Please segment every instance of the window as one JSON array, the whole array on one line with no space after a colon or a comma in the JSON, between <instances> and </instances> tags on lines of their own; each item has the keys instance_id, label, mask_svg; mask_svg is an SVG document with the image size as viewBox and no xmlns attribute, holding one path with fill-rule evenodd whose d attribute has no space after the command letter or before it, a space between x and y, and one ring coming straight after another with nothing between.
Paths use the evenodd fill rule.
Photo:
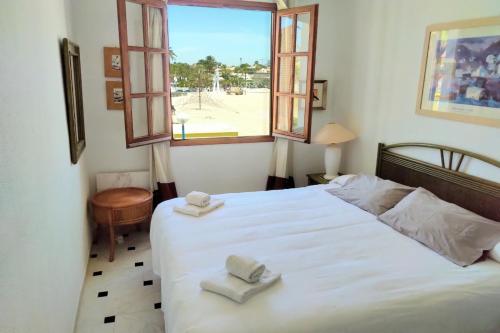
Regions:
<instances>
[{"instance_id":1,"label":"window","mask_svg":"<svg viewBox=\"0 0 500 333\"><path fill-rule=\"evenodd\" d=\"M276 4L235 0L169 0L167 7L162 0L118 0L119 25L125 107L125 119L127 148L171 139L173 145L207 144L218 143L272 141L272 135L308 142L310 137L317 5L296 8L276 12Z\"/></svg>"},{"instance_id":2,"label":"window","mask_svg":"<svg viewBox=\"0 0 500 333\"><path fill-rule=\"evenodd\" d=\"M191 138L254 136L270 136L271 84L272 11L265 11L173 5L168 3L168 24L170 47L175 55L171 57L170 73L173 111L173 131L174 139Z\"/></svg>"},{"instance_id":3,"label":"window","mask_svg":"<svg viewBox=\"0 0 500 333\"><path fill-rule=\"evenodd\" d=\"M170 56L168 48L168 36L166 28L166 10L163 0L118 0L118 15L122 68L125 115L125 121L126 143L128 148L171 139L171 112L170 89L168 58ZM159 29L156 22L161 22Z\"/></svg>"},{"instance_id":4,"label":"window","mask_svg":"<svg viewBox=\"0 0 500 333\"><path fill-rule=\"evenodd\" d=\"M274 63L276 64L274 71L276 79L274 83L273 124L273 135L285 137L301 141L309 142L310 138L312 99L312 89L315 60L317 13L317 5L282 10L278 12L276 26L277 31Z\"/></svg>"}]
</instances>

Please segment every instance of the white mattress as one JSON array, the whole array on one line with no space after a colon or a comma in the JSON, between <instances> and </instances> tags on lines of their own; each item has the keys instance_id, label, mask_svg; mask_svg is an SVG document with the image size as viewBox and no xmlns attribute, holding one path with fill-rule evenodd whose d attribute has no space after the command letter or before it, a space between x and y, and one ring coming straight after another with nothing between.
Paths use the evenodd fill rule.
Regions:
<instances>
[{"instance_id":1,"label":"white mattress","mask_svg":"<svg viewBox=\"0 0 500 333\"><path fill-rule=\"evenodd\" d=\"M167 201L158 206L154 213L151 230L151 240L154 271L161 276L163 308L167 333L228 333L259 332L286 333L303 332L354 333L418 333L500 332L500 264L489 260L464 268L457 266L418 243L398 233L377 220L374 216L325 192L325 188L332 185L319 185L289 190L218 195L227 202L224 207L200 218L184 216L172 211L172 206L184 202L182 198ZM282 281L241 305L219 296L200 290L199 281L224 267L225 258L230 254L240 254L252 256L265 263L271 270L282 273Z\"/></svg>"}]
</instances>

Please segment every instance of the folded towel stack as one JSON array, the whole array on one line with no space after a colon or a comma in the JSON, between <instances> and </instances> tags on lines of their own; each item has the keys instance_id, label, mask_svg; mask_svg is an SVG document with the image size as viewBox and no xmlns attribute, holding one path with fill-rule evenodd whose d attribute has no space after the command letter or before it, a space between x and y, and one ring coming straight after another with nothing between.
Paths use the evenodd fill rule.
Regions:
<instances>
[{"instance_id":1,"label":"folded towel stack","mask_svg":"<svg viewBox=\"0 0 500 333\"><path fill-rule=\"evenodd\" d=\"M238 278L224 272L205 280L201 281L200 285L202 289L214 293L224 296L238 303L243 303L256 294L268 288L280 279L281 275L279 274L274 274L267 270L266 270L258 282L250 284L241 279Z\"/></svg>"},{"instance_id":2,"label":"folded towel stack","mask_svg":"<svg viewBox=\"0 0 500 333\"><path fill-rule=\"evenodd\" d=\"M238 303L243 303L256 294L266 289L271 286L281 278L281 274L268 271L265 266L252 258L240 256L232 255L226 259L226 268L228 272L221 272L214 276L204 280L200 284L201 288L207 291L215 293L226 297Z\"/></svg>"},{"instance_id":3,"label":"folded towel stack","mask_svg":"<svg viewBox=\"0 0 500 333\"><path fill-rule=\"evenodd\" d=\"M186 195L185 199L187 203L181 206L174 206L174 211L184 214L193 216L198 217L212 211L217 208L224 204L224 200L212 200L209 194L197 191L193 191Z\"/></svg>"},{"instance_id":4,"label":"folded towel stack","mask_svg":"<svg viewBox=\"0 0 500 333\"><path fill-rule=\"evenodd\" d=\"M230 255L226 260L226 268L229 273L242 279L249 283L253 283L258 282L264 272L266 268L265 265L260 263L254 259L249 257L233 255Z\"/></svg>"},{"instance_id":5,"label":"folded towel stack","mask_svg":"<svg viewBox=\"0 0 500 333\"><path fill-rule=\"evenodd\" d=\"M174 211L187 215L198 217L212 211L217 208L223 205L225 201L219 200L212 200L207 206L203 207L199 207L194 205L188 204L186 204L182 206L174 206Z\"/></svg>"},{"instance_id":6,"label":"folded towel stack","mask_svg":"<svg viewBox=\"0 0 500 333\"><path fill-rule=\"evenodd\" d=\"M189 193L188 193L185 198L188 204L189 204L200 207L205 207L209 205L210 201L211 198L209 194L202 192L197 191L193 191Z\"/></svg>"}]
</instances>

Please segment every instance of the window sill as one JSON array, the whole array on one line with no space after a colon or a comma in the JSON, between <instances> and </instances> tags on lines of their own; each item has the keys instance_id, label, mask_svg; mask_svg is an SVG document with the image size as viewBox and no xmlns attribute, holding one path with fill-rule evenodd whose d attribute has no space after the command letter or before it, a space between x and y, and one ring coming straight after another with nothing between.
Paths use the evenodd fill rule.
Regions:
<instances>
[{"instance_id":1,"label":"window sill","mask_svg":"<svg viewBox=\"0 0 500 333\"><path fill-rule=\"evenodd\" d=\"M208 145L227 144L252 143L267 142L274 142L274 137L269 135L265 135L261 136L257 136L237 137L229 137L207 138L192 139L180 140L171 140L171 147L182 146Z\"/></svg>"}]
</instances>

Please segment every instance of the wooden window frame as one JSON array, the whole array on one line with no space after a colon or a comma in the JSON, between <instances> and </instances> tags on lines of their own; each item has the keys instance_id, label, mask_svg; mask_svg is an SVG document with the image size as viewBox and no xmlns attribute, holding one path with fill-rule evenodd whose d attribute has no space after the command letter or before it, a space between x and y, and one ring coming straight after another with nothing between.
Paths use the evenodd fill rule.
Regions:
<instances>
[{"instance_id":1,"label":"wooden window frame","mask_svg":"<svg viewBox=\"0 0 500 333\"><path fill-rule=\"evenodd\" d=\"M169 75L169 42L168 44L167 8L163 0L117 0L118 19L122 69L122 75L124 98L124 113L126 140L126 147L130 148L165 141L171 140L172 135L171 112L170 84ZM134 3L142 6L142 16L143 46L133 46L128 44L128 32L126 6L127 2ZM145 84L146 91L141 93L131 93L129 51L143 52L144 56ZM133 119L132 100L135 98L145 98L146 102L147 121L148 135L140 137L135 137L133 131ZM163 33L162 40L162 48L155 48L149 47L149 23L148 8L156 8L160 10L163 18L163 22L162 29ZM163 92L153 92L151 85L151 75L149 63L149 55L157 53L162 55L163 87ZM163 101L165 113L164 122L164 133L153 134L153 122L152 101L153 97L163 97Z\"/></svg>"},{"instance_id":2,"label":"wooden window frame","mask_svg":"<svg viewBox=\"0 0 500 333\"><path fill-rule=\"evenodd\" d=\"M225 8L238 9L249 10L270 11L275 12L277 11L277 7L276 3L259 2L255 1L233 0L169 0L168 5L196 6L199 7Z\"/></svg>"},{"instance_id":3,"label":"wooden window frame","mask_svg":"<svg viewBox=\"0 0 500 333\"><path fill-rule=\"evenodd\" d=\"M282 137L307 143L310 141L312 110L312 93L314 78L317 27L318 5L298 7L278 11L276 3L261 2L238 0L169 0L166 5L163 0L117 0L122 66L125 112L125 127L127 148L165 141L170 141L172 146L181 146L268 142L273 142L275 137ZM169 66L170 68L168 34L168 5L174 5L266 11L271 12L271 83L269 117L269 135L228 137L201 138L178 140L173 137L173 125L171 107ZM296 56L307 56L308 62L306 95L294 94L292 88L289 93L278 92L279 58L286 55L292 58L292 71L290 77L290 88L293 87L295 70L294 61ZM288 119L291 131L278 130L277 115L277 100L279 96L287 96L291 100L295 97L305 98L306 102L304 113L304 133L300 134L292 132L293 120L293 108L290 101ZM126 16L126 2L142 5L143 31L143 47L128 45L128 34ZM146 92L142 93L131 93L131 84L129 75L130 65L128 57L129 51L144 52L144 64L145 70ZM163 23L163 48L149 48L148 43L148 6L160 9L164 18ZM146 98L147 112L148 135L141 137L133 137L133 121L131 103L133 98ZM310 11L311 17L309 35L309 47L307 52L295 52L297 14ZM162 53L163 81L163 92L152 92L150 86L150 76L149 53ZM294 16L292 41L293 53L279 53L280 48L280 16ZM164 96L165 124L165 133L153 135L151 99L159 96Z\"/></svg>"},{"instance_id":4,"label":"wooden window frame","mask_svg":"<svg viewBox=\"0 0 500 333\"><path fill-rule=\"evenodd\" d=\"M273 88L272 135L306 143L310 143L311 128L312 118L313 90L315 67L317 26L319 5L313 5L291 8L278 11L275 22L275 42L274 63L275 65L273 69L275 78ZM297 15L306 12L311 14L308 43L308 51L304 52L296 52L296 43ZM295 58L306 56L308 60L306 91L305 95L294 93L295 70ZM293 133L293 107L292 102L294 98L300 98L305 99L306 103L304 113L304 130L303 134ZM293 17L292 25L291 46L292 52L281 52L281 17ZM289 88L289 92L279 92L279 68L280 58L291 57L291 73L288 84ZM282 96L288 97L288 131L278 129L278 98Z\"/></svg>"}]
</instances>

